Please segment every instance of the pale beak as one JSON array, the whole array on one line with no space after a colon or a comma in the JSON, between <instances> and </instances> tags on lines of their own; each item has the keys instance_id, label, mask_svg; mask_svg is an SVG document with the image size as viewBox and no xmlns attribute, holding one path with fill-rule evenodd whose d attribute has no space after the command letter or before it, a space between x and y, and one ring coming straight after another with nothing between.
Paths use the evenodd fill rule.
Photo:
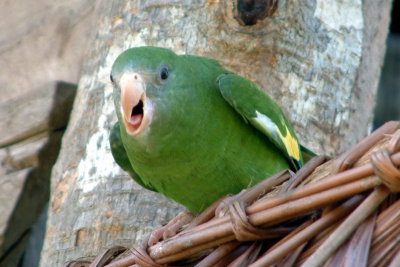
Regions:
<instances>
[{"instance_id":1,"label":"pale beak","mask_svg":"<svg viewBox=\"0 0 400 267\"><path fill-rule=\"evenodd\" d=\"M141 75L137 73L131 73L127 72L122 75L120 82L121 94L121 112L123 116L126 130L129 135L137 136L147 129L151 122L153 114L153 106L151 100L146 96L145 87L145 83Z\"/></svg>"}]
</instances>

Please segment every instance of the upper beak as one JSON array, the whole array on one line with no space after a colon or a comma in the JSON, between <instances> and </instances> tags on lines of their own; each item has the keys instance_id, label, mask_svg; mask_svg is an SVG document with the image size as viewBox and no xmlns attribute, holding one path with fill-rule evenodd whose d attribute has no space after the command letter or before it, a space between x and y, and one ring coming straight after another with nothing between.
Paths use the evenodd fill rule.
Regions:
<instances>
[{"instance_id":1,"label":"upper beak","mask_svg":"<svg viewBox=\"0 0 400 267\"><path fill-rule=\"evenodd\" d=\"M130 73L128 72L123 74L120 81L121 95L121 110L124 120L126 130L129 135L137 136L138 135L148 128L151 122L153 113L153 106L151 101L146 95L145 87L145 83L141 75L137 73Z\"/></svg>"}]
</instances>

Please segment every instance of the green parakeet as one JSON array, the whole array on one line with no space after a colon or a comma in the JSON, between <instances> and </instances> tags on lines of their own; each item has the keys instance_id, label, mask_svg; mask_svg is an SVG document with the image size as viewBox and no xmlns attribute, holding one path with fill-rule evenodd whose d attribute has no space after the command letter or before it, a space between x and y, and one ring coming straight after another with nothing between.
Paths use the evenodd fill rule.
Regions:
<instances>
[{"instance_id":1,"label":"green parakeet","mask_svg":"<svg viewBox=\"0 0 400 267\"><path fill-rule=\"evenodd\" d=\"M200 212L219 198L230 193L237 193L284 169L296 170L302 166L303 162L300 146L291 125L277 104L254 83L221 67L217 61L203 57L187 55L178 55L167 49L152 47L140 47L129 49L119 55L112 66L111 79L114 86L113 94L118 121L111 131L110 140L112 153L117 163L145 188L159 192L184 205L192 212Z\"/></svg>"}]
</instances>

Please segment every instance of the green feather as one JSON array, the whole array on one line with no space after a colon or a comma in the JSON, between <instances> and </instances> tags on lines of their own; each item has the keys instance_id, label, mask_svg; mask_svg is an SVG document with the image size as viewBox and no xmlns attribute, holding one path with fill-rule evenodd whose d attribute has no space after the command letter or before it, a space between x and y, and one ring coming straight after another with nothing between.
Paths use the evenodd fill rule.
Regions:
<instances>
[{"instance_id":1,"label":"green feather","mask_svg":"<svg viewBox=\"0 0 400 267\"><path fill-rule=\"evenodd\" d=\"M125 171L139 184L143 187L144 187L152 191L157 191L152 187L144 184L140 177L137 174L133 169L128 157L126 153L126 151L121 139L120 130L120 125L118 121L117 123L115 123L110 133L109 140L110 142L111 152L116 163Z\"/></svg>"},{"instance_id":2,"label":"green feather","mask_svg":"<svg viewBox=\"0 0 400 267\"><path fill-rule=\"evenodd\" d=\"M304 162L306 163L311 159L316 156L317 156L317 154L306 147L300 144L300 146L302 157Z\"/></svg>"}]
</instances>

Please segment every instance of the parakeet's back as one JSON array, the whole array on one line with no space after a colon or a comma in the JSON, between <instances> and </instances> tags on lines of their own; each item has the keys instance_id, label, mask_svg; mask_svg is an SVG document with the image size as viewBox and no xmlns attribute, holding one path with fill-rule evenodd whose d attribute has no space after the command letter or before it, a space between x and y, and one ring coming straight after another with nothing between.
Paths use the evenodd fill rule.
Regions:
<instances>
[{"instance_id":1,"label":"parakeet's back","mask_svg":"<svg viewBox=\"0 0 400 267\"><path fill-rule=\"evenodd\" d=\"M261 113L257 110L249 110L246 106L252 103L243 103L235 95L250 82L239 76L231 74L214 61L206 58L191 56L179 56L166 49L151 47L129 49L117 58L111 73L115 88L114 94L120 129L116 128L119 137L110 143L115 148L120 141L120 149L112 151L116 160L124 169L129 171L139 183L150 189L157 191L183 204L191 211L199 212L219 198L230 193L236 193L280 171L291 167L302 162L296 137L280 109L268 98L265 103L266 113L271 112L270 116ZM246 94L251 97L253 88L244 89ZM125 162L120 161L125 157Z\"/></svg>"}]
</instances>

